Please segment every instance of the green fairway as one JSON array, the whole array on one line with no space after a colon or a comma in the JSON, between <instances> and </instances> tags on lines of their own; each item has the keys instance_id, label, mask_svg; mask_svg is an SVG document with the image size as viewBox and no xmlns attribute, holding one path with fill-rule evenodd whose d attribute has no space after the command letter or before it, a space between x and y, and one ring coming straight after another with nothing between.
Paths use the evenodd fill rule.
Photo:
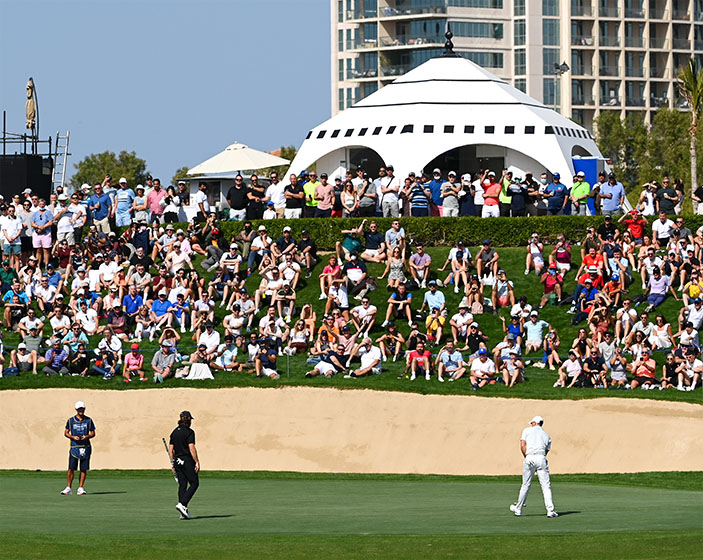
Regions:
<instances>
[{"instance_id":1,"label":"green fairway","mask_svg":"<svg viewBox=\"0 0 703 560\"><path fill-rule=\"evenodd\" d=\"M69 558L74 545L105 558L140 557L161 558L176 548L204 558L235 557L275 558L284 553L293 558L334 556L348 558L374 558L467 557L464 552L475 548L494 558L520 549L520 557L532 557L533 550L524 550L524 543L533 541L534 553L548 546L559 546L559 557L603 558L601 546L615 546L623 552L611 558L694 558L701 540L702 491L594 484L619 475L600 475L562 480L555 476L553 487L560 518L547 520L538 483L534 485L522 517L516 518L507 510L519 490L519 478L457 477L354 477L275 475L260 476L205 474L190 510L195 519L181 522L176 511L176 485L169 473L100 473L88 479L88 496L60 496L65 481L62 473L5 473L2 477L4 505L0 514L0 537L10 558ZM673 481L686 489L686 480L699 481L701 473L672 473ZM643 532L647 538L631 538Z\"/></svg>"}]
</instances>

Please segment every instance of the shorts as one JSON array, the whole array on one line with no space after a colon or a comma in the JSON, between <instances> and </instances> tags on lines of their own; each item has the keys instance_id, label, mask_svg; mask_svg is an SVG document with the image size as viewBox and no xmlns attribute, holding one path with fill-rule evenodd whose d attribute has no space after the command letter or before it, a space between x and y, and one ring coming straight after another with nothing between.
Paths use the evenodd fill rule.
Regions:
<instances>
[{"instance_id":1,"label":"shorts","mask_svg":"<svg viewBox=\"0 0 703 560\"><path fill-rule=\"evenodd\" d=\"M117 227L130 226L132 219L131 214L127 212L128 213L115 213L115 223ZM152 217L154 216L152 213Z\"/></svg>"},{"instance_id":2,"label":"shorts","mask_svg":"<svg viewBox=\"0 0 703 560\"><path fill-rule=\"evenodd\" d=\"M637 381L640 384L649 383L653 385L659 385L659 380L652 378L644 376L635 376L633 380L633 381Z\"/></svg>"},{"instance_id":3,"label":"shorts","mask_svg":"<svg viewBox=\"0 0 703 560\"><path fill-rule=\"evenodd\" d=\"M366 249L363 254L365 254L372 258L373 258L377 257L379 253L379 249Z\"/></svg>"},{"instance_id":4,"label":"shorts","mask_svg":"<svg viewBox=\"0 0 703 560\"><path fill-rule=\"evenodd\" d=\"M11 255L20 255L22 251L21 243L13 244L9 244L5 243L3 250L4 255L8 256Z\"/></svg>"},{"instance_id":5,"label":"shorts","mask_svg":"<svg viewBox=\"0 0 703 560\"><path fill-rule=\"evenodd\" d=\"M332 364L322 361L317 364L316 368L322 375L326 375L329 373L333 374L336 373L336 369Z\"/></svg>"},{"instance_id":6,"label":"shorts","mask_svg":"<svg viewBox=\"0 0 703 560\"><path fill-rule=\"evenodd\" d=\"M571 267L571 263L563 263L557 262L557 267L560 272L566 272L570 271Z\"/></svg>"},{"instance_id":7,"label":"shorts","mask_svg":"<svg viewBox=\"0 0 703 560\"><path fill-rule=\"evenodd\" d=\"M266 376L267 377L273 377L278 375L277 371L273 369L269 368L262 368L262 374Z\"/></svg>"},{"instance_id":8,"label":"shorts","mask_svg":"<svg viewBox=\"0 0 703 560\"><path fill-rule=\"evenodd\" d=\"M284 215L285 219L298 219L302 217L302 208L286 208L284 212Z\"/></svg>"},{"instance_id":9,"label":"shorts","mask_svg":"<svg viewBox=\"0 0 703 560\"><path fill-rule=\"evenodd\" d=\"M500 217L500 212L498 205L488 205L484 204L482 211L482 218L495 217Z\"/></svg>"},{"instance_id":10,"label":"shorts","mask_svg":"<svg viewBox=\"0 0 703 560\"><path fill-rule=\"evenodd\" d=\"M84 472L90 470L90 454L86 457L79 459L69 454L68 469L71 470L78 470Z\"/></svg>"},{"instance_id":11,"label":"shorts","mask_svg":"<svg viewBox=\"0 0 703 560\"><path fill-rule=\"evenodd\" d=\"M74 230L72 230L68 232L58 232L57 235L57 240L60 241L66 240L69 245L74 245L75 243L74 234Z\"/></svg>"},{"instance_id":12,"label":"shorts","mask_svg":"<svg viewBox=\"0 0 703 560\"><path fill-rule=\"evenodd\" d=\"M50 249L52 245L51 233L42 234L38 234L34 233L32 236L32 244L34 249L42 248L46 249Z\"/></svg>"}]
</instances>

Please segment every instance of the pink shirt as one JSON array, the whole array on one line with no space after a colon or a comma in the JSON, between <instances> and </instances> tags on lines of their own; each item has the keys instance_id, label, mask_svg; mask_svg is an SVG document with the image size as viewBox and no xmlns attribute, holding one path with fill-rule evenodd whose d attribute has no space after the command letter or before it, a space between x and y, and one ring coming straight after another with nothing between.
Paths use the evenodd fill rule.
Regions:
<instances>
[{"instance_id":1,"label":"pink shirt","mask_svg":"<svg viewBox=\"0 0 703 560\"><path fill-rule=\"evenodd\" d=\"M147 197L147 204L148 208L152 214L161 215L164 213L164 207L159 204L165 196L166 192L163 188L158 191L154 190L150 191Z\"/></svg>"},{"instance_id":2,"label":"pink shirt","mask_svg":"<svg viewBox=\"0 0 703 560\"><path fill-rule=\"evenodd\" d=\"M316 187L315 193L315 197L319 199L318 205L319 210L327 210L332 208L334 200L334 188L331 184L323 185L321 184Z\"/></svg>"},{"instance_id":3,"label":"pink shirt","mask_svg":"<svg viewBox=\"0 0 703 560\"><path fill-rule=\"evenodd\" d=\"M124 360L126 367L128 371L141 369L143 364L144 358L142 354L134 354L132 351L125 356Z\"/></svg>"}]
</instances>

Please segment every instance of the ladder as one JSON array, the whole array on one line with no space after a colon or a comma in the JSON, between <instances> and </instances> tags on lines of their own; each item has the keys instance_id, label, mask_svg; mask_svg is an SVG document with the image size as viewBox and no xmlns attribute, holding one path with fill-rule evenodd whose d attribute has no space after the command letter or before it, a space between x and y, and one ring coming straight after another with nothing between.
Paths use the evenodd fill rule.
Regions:
<instances>
[{"instance_id":1,"label":"ladder","mask_svg":"<svg viewBox=\"0 0 703 560\"><path fill-rule=\"evenodd\" d=\"M52 191L56 192L57 187L65 187L65 173L68 154L70 155L68 151L70 131L67 131L65 135L61 135L61 133L57 131L56 138L56 142L54 156L54 162L52 174Z\"/></svg>"}]
</instances>

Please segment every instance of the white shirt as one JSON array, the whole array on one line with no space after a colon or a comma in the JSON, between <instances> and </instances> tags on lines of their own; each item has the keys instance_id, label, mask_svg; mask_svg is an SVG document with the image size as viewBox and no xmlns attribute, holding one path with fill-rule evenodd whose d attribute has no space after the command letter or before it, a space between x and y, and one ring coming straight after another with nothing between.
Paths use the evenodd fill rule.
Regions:
<instances>
[{"instance_id":1,"label":"white shirt","mask_svg":"<svg viewBox=\"0 0 703 560\"><path fill-rule=\"evenodd\" d=\"M378 347L373 346L368 350L362 345L359 349L359 355L361 363L361 369L366 368L370 366L378 360L378 362L375 367L380 367L382 358L381 352Z\"/></svg>"},{"instance_id":2,"label":"white shirt","mask_svg":"<svg viewBox=\"0 0 703 560\"><path fill-rule=\"evenodd\" d=\"M198 345L205 344L208 352L214 352L220 344L220 334L214 328L211 334L207 334L207 330L203 331L198 339Z\"/></svg>"},{"instance_id":3,"label":"white shirt","mask_svg":"<svg viewBox=\"0 0 703 560\"><path fill-rule=\"evenodd\" d=\"M81 323L82 327L86 330L93 332L96 328L97 312L89 306L84 314L82 311L77 312L75 316L76 320Z\"/></svg>"},{"instance_id":4,"label":"white shirt","mask_svg":"<svg viewBox=\"0 0 703 560\"><path fill-rule=\"evenodd\" d=\"M484 189L482 184L480 180L477 180L472 183L475 191L474 198L474 204L480 206L484 204Z\"/></svg>"},{"instance_id":5,"label":"white shirt","mask_svg":"<svg viewBox=\"0 0 703 560\"><path fill-rule=\"evenodd\" d=\"M24 326L29 330L33 327L38 328L41 322L38 318L35 317L34 319L30 320L28 316L24 316L20 321L19 323Z\"/></svg>"},{"instance_id":6,"label":"white shirt","mask_svg":"<svg viewBox=\"0 0 703 560\"><path fill-rule=\"evenodd\" d=\"M21 232L22 224L22 220L16 216L13 220L7 215L0 220L0 226L3 242L7 242L8 238L12 238ZM19 236L12 244L18 244L22 241Z\"/></svg>"},{"instance_id":7,"label":"white shirt","mask_svg":"<svg viewBox=\"0 0 703 560\"><path fill-rule=\"evenodd\" d=\"M687 320L694 324L694 328L698 328L703 320L703 306L699 307L701 308L697 310L695 304L690 304L688 307L688 311Z\"/></svg>"},{"instance_id":8,"label":"white shirt","mask_svg":"<svg viewBox=\"0 0 703 560\"><path fill-rule=\"evenodd\" d=\"M364 322L370 320L373 315L378 311L375 305L369 305L366 309L363 305L359 305L352 310L352 313L355 312L357 313L360 321Z\"/></svg>"},{"instance_id":9,"label":"white shirt","mask_svg":"<svg viewBox=\"0 0 703 560\"><path fill-rule=\"evenodd\" d=\"M54 335L56 333L57 329L62 328L70 327L71 322L68 316L64 315L59 319L59 318L55 316L50 319L50 324L53 330Z\"/></svg>"},{"instance_id":10,"label":"white shirt","mask_svg":"<svg viewBox=\"0 0 703 560\"><path fill-rule=\"evenodd\" d=\"M398 194L400 187L399 179L396 176L390 177L387 176L380 180L381 187L390 188L395 190L392 192L387 192L383 195L382 202L389 203L397 203L399 199Z\"/></svg>"},{"instance_id":11,"label":"white shirt","mask_svg":"<svg viewBox=\"0 0 703 560\"><path fill-rule=\"evenodd\" d=\"M74 226L71 220L73 217L73 211L70 206L66 206L64 211L58 221L57 226L57 233L64 233L73 232Z\"/></svg>"},{"instance_id":12,"label":"white shirt","mask_svg":"<svg viewBox=\"0 0 703 560\"><path fill-rule=\"evenodd\" d=\"M271 318L267 315L260 320L259 324L259 328L263 330L278 336L282 334L286 327L286 323L283 319L279 317L275 317Z\"/></svg>"},{"instance_id":13,"label":"white shirt","mask_svg":"<svg viewBox=\"0 0 703 560\"><path fill-rule=\"evenodd\" d=\"M526 455L537 455L546 456L547 452L551 449L551 438L543 429L539 424L534 426L530 426L524 429L521 436L521 440L526 442Z\"/></svg>"},{"instance_id":14,"label":"white shirt","mask_svg":"<svg viewBox=\"0 0 703 560\"><path fill-rule=\"evenodd\" d=\"M284 187L283 183L279 182L276 184L270 184L266 191L266 195L274 204L274 208L278 209L286 207L286 200L284 194Z\"/></svg>"},{"instance_id":15,"label":"white shirt","mask_svg":"<svg viewBox=\"0 0 703 560\"><path fill-rule=\"evenodd\" d=\"M473 315L468 312L464 315L461 315L461 313L457 313L450 318L453 320L461 330L462 333L466 331L466 326L472 322L473 322Z\"/></svg>"},{"instance_id":16,"label":"white shirt","mask_svg":"<svg viewBox=\"0 0 703 560\"><path fill-rule=\"evenodd\" d=\"M286 280L290 282L295 278L296 274L300 272L300 265L294 262L289 263L281 263L278 268L281 273L282 277Z\"/></svg>"},{"instance_id":17,"label":"white shirt","mask_svg":"<svg viewBox=\"0 0 703 560\"><path fill-rule=\"evenodd\" d=\"M76 204L72 203L68 205L69 212L72 212L73 222L72 227L74 228L83 226L85 224L86 214L86 207L78 203Z\"/></svg>"},{"instance_id":18,"label":"white shirt","mask_svg":"<svg viewBox=\"0 0 703 560\"><path fill-rule=\"evenodd\" d=\"M485 376L496 373L496 371L494 362L489 358L483 363L479 357L473 360L471 367L471 373L478 373L479 376Z\"/></svg>"},{"instance_id":19,"label":"white shirt","mask_svg":"<svg viewBox=\"0 0 703 560\"><path fill-rule=\"evenodd\" d=\"M656 219L652 224L652 231L657 233L657 239L666 238L670 236L670 230L674 228L675 226L674 222L668 218L663 224L660 219Z\"/></svg>"},{"instance_id":20,"label":"white shirt","mask_svg":"<svg viewBox=\"0 0 703 560\"><path fill-rule=\"evenodd\" d=\"M202 191L198 190L192 198L194 206L199 209L200 202L202 203L205 212L209 212L210 208L206 193Z\"/></svg>"}]
</instances>

